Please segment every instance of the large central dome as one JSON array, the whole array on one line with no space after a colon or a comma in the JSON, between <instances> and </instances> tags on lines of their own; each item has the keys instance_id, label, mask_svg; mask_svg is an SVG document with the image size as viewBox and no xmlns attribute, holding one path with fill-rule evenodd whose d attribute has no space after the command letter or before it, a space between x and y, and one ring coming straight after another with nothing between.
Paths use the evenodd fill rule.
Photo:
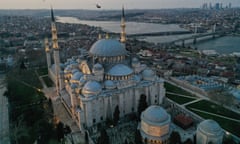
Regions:
<instances>
[{"instance_id":1,"label":"large central dome","mask_svg":"<svg viewBox=\"0 0 240 144\"><path fill-rule=\"evenodd\" d=\"M93 44L89 52L90 52L91 55L97 56L101 56L112 57L126 55L127 53L127 52L120 42L116 40L110 39L102 39L100 40L99 40Z\"/></svg>"}]
</instances>

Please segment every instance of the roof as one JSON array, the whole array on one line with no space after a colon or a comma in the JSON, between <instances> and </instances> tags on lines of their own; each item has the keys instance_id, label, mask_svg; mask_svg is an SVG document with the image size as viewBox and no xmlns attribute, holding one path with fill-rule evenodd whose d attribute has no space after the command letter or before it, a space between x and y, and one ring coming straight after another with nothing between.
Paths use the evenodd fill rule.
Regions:
<instances>
[{"instance_id":1,"label":"roof","mask_svg":"<svg viewBox=\"0 0 240 144\"><path fill-rule=\"evenodd\" d=\"M200 131L206 133L210 135L220 135L224 132L223 131L222 129L216 121L209 119L207 120L205 120L201 122L198 126L197 131Z\"/></svg>"},{"instance_id":2,"label":"roof","mask_svg":"<svg viewBox=\"0 0 240 144\"><path fill-rule=\"evenodd\" d=\"M180 114L174 117L174 122L179 126L184 129L186 129L190 127L193 123L193 122L192 118L183 114Z\"/></svg>"},{"instance_id":3,"label":"roof","mask_svg":"<svg viewBox=\"0 0 240 144\"><path fill-rule=\"evenodd\" d=\"M127 53L127 52L120 42L116 40L112 39L101 39L94 43L90 49L89 53L95 56L104 56L108 57L117 56L126 55Z\"/></svg>"},{"instance_id":4,"label":"roof","mask_svg":"<svg viewBox=\"0 0 240 144\"><path fill-rule=\"evenodd\" d=\"M74 73L71 79L74 80L78 80L83 76L82 72L77 71L77 72Z\"/></svg>"},{"instance_id":5,"label":"roof","mask_svg":"<svg viewBox=\"0 0 240 144\"><path fill-rule=\"evenodd\" d=\"M118 64L114 66L108 71L109 76L110 75L115 76L125 76L129 75L133 73L133 70L129 67L126 65L122 64Z\"/></svg>"},{"instance_id":6,"label":"roof","mask_svg":"<svg viewBox=\"0 0 240 144\"><path fill-rule=\"evenodd\" d=\"M170 117L168 113L167 115L167 113L162 107L155 105L153 105L149 107L144 111L143 112L141 116L141 120L145 121L147 123L154 125L159 125L167 123L165 122L170 122Z\"/></svg>"},{"instance_id":7,"label":"roof","mask_svg":"<svg viewBox=\"0 0 240 144\"><path fill-rule=\"evenodd\" d=\"M102 86L96 81L88 81L84 86L82 90L83 95L87 97L90 96L95 95L100 93L102 89Z\"/></svg>"},{"instance_id":8,"label":"roof","mask_svg":"<svg viewBox=\"0 0 240 144\"><path fill-rule=\"evenodd\" d=\"M114 89L116 86L113 81L109 80L107 80L104 82L105 88L110 89Z\"/></svg>"}]
</instances>

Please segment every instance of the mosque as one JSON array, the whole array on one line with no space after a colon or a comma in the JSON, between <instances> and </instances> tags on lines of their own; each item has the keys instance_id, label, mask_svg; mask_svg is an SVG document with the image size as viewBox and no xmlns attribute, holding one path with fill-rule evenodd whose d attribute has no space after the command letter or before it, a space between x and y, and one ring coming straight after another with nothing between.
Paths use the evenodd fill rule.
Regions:
<instances>
[{"instance_id":1,"label":"mosque","mask_svg":"<svg viewBox=\"0 0 240 144\"><path fill-rule=\"evenodd\" d=\"M126 38L124 9L122 9L121 27L122 31L121 32L120 41L115 39L109 39L109 37L97 40L91 47L87 55L84 53L69 59L63 64L60 63L59 50L58 43L57 32L53 10L51 10L52 22L52 45L54 61L54 64L51 63L51 51L47 39L45 42L45 49L46 53L49 76L55 84L57 93L63 101L63 103L68 110L72 117L76 122L81 130L84 128L90 127L98 123L106 121L108 119L113 119L113 114L116 108L118 108L120 112L120 118L131 113L137 112L138 103L141 95L146 96L146 101L148 105L157 105L161 104L165 95L164 80L158 77L152 69L143 64L136 58L131 58L128 52L125 48Z\"/></svg>"},{"instance_id":2,"label":"mosque","mask_svg":"<svg viewBox=\"0 0 240 144\"><path fill-rule=\"evenodd\" d=\"M52 29L52 49L49 48L48 39L45 40L45 47L47 62L49 76L55 84L57 94L61 99L64 105L70 114L72 118L77 124L80 130L91 127L108 119L113 119L114 111L118 108L121 118L128 114L137 112L140 98L144 95L149 106L141 115L141 120L139 127L142 138L143 141L150 144L165 144L169 143L169 138L172 130L171 127L171 117L162 107L158 106L161 105L165 96L164 80L157 76L153 70L140 62L137 58L131 57L125 47L126 40L124 8L122 10L120 41L115 39L103 38L100 37L91 47L88 53L83 52L78 55L68 59L65 63L60 63L60 58L59 54L60 50L58 43L57 30L53 10L51 10L51 17L52 21L51 25ZM197 130L197 144L206 144L208 141L221 143L223 133L221 128L216 122L207 120L201 123L200 124ZM54 64L51 63L51 56L53 54Z\"/></svg>"}]
</instances>

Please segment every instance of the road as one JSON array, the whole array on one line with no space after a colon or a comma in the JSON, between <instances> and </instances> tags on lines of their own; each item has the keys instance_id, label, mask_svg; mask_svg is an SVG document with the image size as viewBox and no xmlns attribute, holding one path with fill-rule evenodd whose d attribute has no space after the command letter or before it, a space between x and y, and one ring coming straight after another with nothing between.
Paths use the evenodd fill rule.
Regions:
<instances>
[{"instance_id":1,"label":"road","mask_svg":"<svg viewBox=\"0 0 240 144\"><path fill-rule=\"evenodd\" d=\"M6 88L1 85L0 90L0 144L10 144L9 133L9 123L8 106L8 101L6 97L4 96L3 95L6 89ZM4 75L0 75L0 83L2 84L4 77Z\"/></svg>"}]
</instances>

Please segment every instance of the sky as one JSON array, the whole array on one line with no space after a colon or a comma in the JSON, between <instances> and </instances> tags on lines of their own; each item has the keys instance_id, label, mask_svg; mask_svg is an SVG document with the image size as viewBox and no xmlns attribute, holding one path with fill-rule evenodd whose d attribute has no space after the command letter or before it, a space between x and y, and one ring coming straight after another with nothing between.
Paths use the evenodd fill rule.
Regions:
<instances>
[{"instance_id":1,"label":"sky","mask_svg":"<svg viewBox=\"0 0 240 144\"><path fill-rule=\"evenodd\" d=\"M128 9L150 9L169 8L199 8L204 2L209 3L211 2L213 4L218 2L223 4L224 7L227 4L232 3L233 8L234 7L240 7L240 0L0 0L0 9L47 9L52 5L54 9L97 9L95 5L97 3L101 5L103 10L104 9L120 9L123 5Z\"/></svg>"}]
</instances>

